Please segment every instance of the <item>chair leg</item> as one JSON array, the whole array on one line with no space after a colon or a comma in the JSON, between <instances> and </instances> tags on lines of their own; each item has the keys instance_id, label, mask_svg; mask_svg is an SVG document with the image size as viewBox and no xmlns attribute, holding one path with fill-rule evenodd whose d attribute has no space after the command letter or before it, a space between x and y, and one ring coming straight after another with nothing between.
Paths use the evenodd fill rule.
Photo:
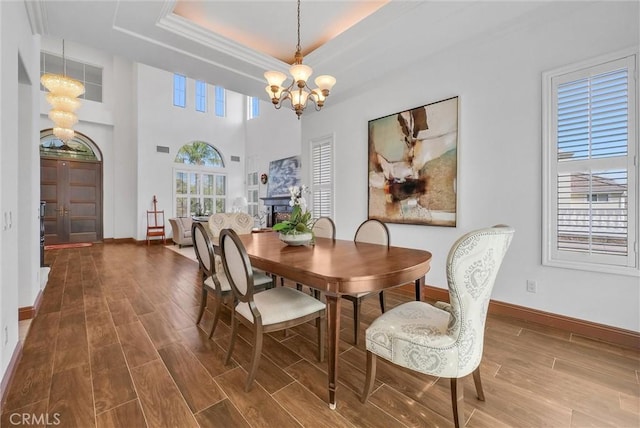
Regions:
<instances>
[{"instance_id":1,"label":"chair leg","mask_svg":"<svg viewBox=\"0 0 640 428\"><path fill-rule=\"evenodd\" d=\"M298 291L302 291L302 284L298 283L296 283L296 288Z\"/></svg>"},{"instance_id":2,"label":"chair leg","mask_svg":"<svg viewBox=\"0 0 640 428\"><path fill-rule=\"evenodd\" d=\"M196 325L199 324L203 316L206 306L208 293L206 287L203 286L202 289L200 308L198 316L196 323Z\"/></svg>"},{"instance_id":3,"label":"chair leg","mask_svg":"<svg viewBox=\"0 0 640 428\"><path fill-rule=\"evenodd\" d=\"M385 300L384 293L382 290L379 294L379 298L381 311L383 313L385 313Z\"/></svg>"},{"instance_id":4,"label":"chair leg","mask_svg":"<svg viewBox=\"0 0 640 428\"><path fill-rule=\"evenodd\" d=\"M263 334L261 326L255 326L254 336L253 353L251 361L251 365L249 371L248 376L245 387L245 392L249 392L256 375L258 366L260 361L261 354L263 342Z\"/></svg>"},{"instance_id":5,"label":"chair leg","mask_svg":"<svg viewBox=\"0 0 640 428\"><path fill-rule=\"evenodd\" d=\"M457 378L451 378L451 394L453 411L454 421L455 428L458 428L465 425L464 410L464 387L461 379Z\"/></svg>"},{"instance_id":6,"label":"chair leg","mask_svg":"<svg viewBox=\"0 0 640 428\"><path fill-rule=\"evenodd\" d=\"M354 298L353 303L353 308L354 330L354 343L357 347L359 341L358 338L359 334L360 314L360 299L358 298Z\"/></svg>"},{"instance_id":7,"label":"chair leg","mask_svg":"<svg viewBox=\"0 0 640 428\"><path fill-rule=\"evenodd\" d=\"M280 277L281 286L284 286L285 284L285 279L284 277Z\"/></svg>"},{"instance_id":8,"label":"chair leg","mask_svg":"<svg viewBox=\"0 0 640 428\"><path fill-rule=\"evenodd\" d=\"M222 296L218 295L217 297L216 295L216 301L214 317L212 326L208 337L211 339L217 326L220 317L220 313L222 309Z\"/></svg>"},{"instance_id":9,"label":"chair leg","mask_svg":"<svg viewBox=\"0 0 640 428\"><path fill-rule=\"evenodd\" d=\"M485 401L485 397L483 391L480 372L480 366L478 366L478 367L473 373L473 377L476 390L478 399L481 401Z\"/></svg>"},{"instance_id":10,"label":"chair leg","mask_svg":"<svg viewBox=\"0 0 640 428\"><path fill-rule=\"evenodd\" d=\"M231 326L232 329L231 334L230 342L226 357L225 364L227 366L230 362L234 347L237 333L237 326L238 322L236 318L235 311L236 310L232 309Z\"/></svg>"},{"instance_id":11,"label":"chair leg","mask_svg":"<svg viewBox=\"0 0 640 428\"><path fill-rule=\"evenodd\" d=\"M326 321L324 317L319 317L316 319L316 323L318 338L318 358L319 362L324 362L325 345L325 333Z\"/></svg>"},{"instance_id":12,"label":"chair leg","mask_svg":"<svg viewBox=\"0 0 640 428\"><path fill-rule=\"evenodd\" d=\"M376 355L371 352L372 351L367 351L366 375L364 388L361 400L362 403L366 403L375 383L376 373Z\"/></svg>"}]
</instances>

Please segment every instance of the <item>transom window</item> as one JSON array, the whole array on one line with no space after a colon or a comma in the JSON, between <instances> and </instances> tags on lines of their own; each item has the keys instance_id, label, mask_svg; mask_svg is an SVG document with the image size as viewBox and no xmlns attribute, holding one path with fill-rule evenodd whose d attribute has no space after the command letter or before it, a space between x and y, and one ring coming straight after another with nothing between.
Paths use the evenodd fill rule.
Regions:
<instances>
[{"instance_id":1,"label":"transom window","mask_svg":"<svg viewBox=\"0 0 640 428\"><path fill-rule=\"evenodd\" d=\"M194 141L194 142L184 145L180 148L174 162L179 163L212 167L224 167L224 163L221 154L213 146L201 141Z\"/></svg>"},{"instance_id":2,"label":"transom window","mask_svg":"<svg viewBox=\"0 0 640 428\"><path fill-rule=\"evenodd\" d=\"M186 76L175 73L173 81L174 85L173 90L173 102L174 106L185 108L186 106Z\"/></svg>"},{"instance_id":3,"label":"transom window","mask_svg":"<svg viewBox=\"0 0 640 428\"><path fill-rule=\"evenodd\" d=\"M215 112L216 116L221 117L226 117L226 92L224 88L219 86L215 86Z\"/></svg>"},{"instance_id":4,"label":"transom window","mask_svg":"<svg viewBox=\"0 0 640 428\"><path fill-rule=\"evenodd\" d=\"M195 98L196 102L196 111L202 112L206 112L207 104L207 86L206 82L202 81L196 81L196 94Z\"/></svg>"},{"instance_id":5,"label":"transom window","mask_svg":"<svg viewBox=\"0 0 640 428\"><path fill-rule=\"evenodd\" d=\"M64 74L83 83L86 92L78 98L99 102L102 102L102 85L103 69L99 67L65 58L64 63L62 57L57 55L45 52L41 52L40 63L41 70L40 71L41 76L47 73L58 74ZM41 92L47 90L40 84Z\"/></svg>"}]
</instances>

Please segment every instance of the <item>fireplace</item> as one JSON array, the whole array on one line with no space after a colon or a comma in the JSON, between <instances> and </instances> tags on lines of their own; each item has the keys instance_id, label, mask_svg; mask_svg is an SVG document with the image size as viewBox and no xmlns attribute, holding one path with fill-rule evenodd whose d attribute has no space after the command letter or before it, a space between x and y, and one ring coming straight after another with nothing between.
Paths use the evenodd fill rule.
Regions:
<instances>
[{"instance_id":1,"label":"fireplace","mask_svg":"<svg viewBox=\"0 0 640 428\"><path fill-rule=\"evenodd\" d=\"M269 197L259 198L262 200L267 211L266 216L267 222L266 226L271 227L275 224L281 221L286 220L289 218L292 208L289 206L290 196L280 196L276 197Z\"/></svg>"}]
</instances>

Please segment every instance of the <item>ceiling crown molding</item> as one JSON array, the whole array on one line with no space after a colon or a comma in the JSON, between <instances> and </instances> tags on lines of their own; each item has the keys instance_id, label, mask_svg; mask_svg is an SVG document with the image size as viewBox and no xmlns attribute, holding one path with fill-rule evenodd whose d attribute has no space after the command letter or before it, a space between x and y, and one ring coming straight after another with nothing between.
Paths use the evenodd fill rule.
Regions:
<instances>
[{"instance_id":1,"label":"ceiling crown molding","mask_svg":"<svg viewBox=\"0 0 640 428\"><path fill-rule=\"evenodd\" d=\"M218 34L212 32L176 14L171 13L157 20L157 27L180 36L216 51L263 69L274 69L283 71L287 71L290 65L268 55L254 50L232 40Z\"/></svg>"}]
</instances>

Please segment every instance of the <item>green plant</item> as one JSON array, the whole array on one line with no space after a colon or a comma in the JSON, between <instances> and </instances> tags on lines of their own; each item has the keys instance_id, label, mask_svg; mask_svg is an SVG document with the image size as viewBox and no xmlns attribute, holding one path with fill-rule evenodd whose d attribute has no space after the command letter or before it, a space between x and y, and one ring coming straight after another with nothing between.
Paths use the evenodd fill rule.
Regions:
<instances>
[{"instance_id":1,"label":"green plant","mask_svg":"<svg viewBox=\"0 0 640 428\"><path fill-rule=\"evenodd\" d=\"M273 226L273 230L285 234L291 234L295 235L305 233L313 233L311 228L313 224L313 219L311 213L306 208L306 199L301 195L308 192L306 185L299 186L294 186L288 188L291 195L291 199L289 203L292 208L290 219L278 223Z\"/></svg>"}]
</instances>

